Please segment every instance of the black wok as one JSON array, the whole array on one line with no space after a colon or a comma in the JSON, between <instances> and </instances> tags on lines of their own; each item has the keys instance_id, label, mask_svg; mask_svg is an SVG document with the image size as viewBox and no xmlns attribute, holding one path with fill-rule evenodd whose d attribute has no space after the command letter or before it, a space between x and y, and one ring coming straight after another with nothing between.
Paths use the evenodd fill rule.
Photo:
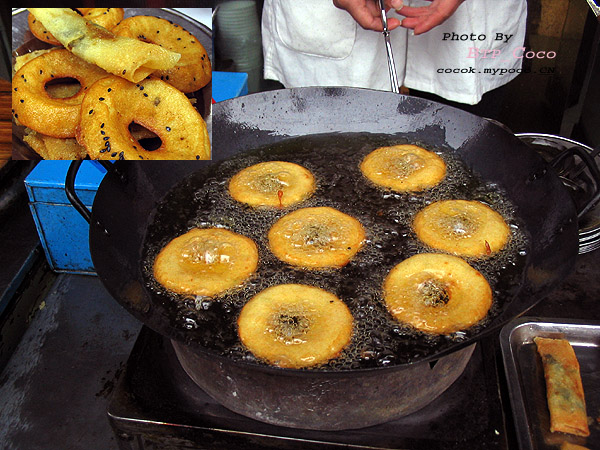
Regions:
<instances>
[{"instance_id":1,"label":"black wok","mask_svg":"<svg viewBox=\"0 0 600 450\"><path fill-rule=\"evenodd\" d=\"M505 323L531 308L558 284L573 268L578 248L577 214L572 200L556 175L543 160L517 138L493 123L451 107L420 99L384 92L345 88L303 88L254 94L213 105L213 161L217 161L263 145L296 136L336 132L384 133L455 151L465 163L484 179L503 188L517 210L529 236L531 247L521 284L514 298L503 303L502 309L483 330L428 357L410 364L342 372L325 372L285 370L220 357L190 342L184 330L174 327L168 310L156 300L144 281L141 263L146 232L155 215L157 203L183 179L213 162L179 162L115 163L100 186L92 209L90 231L90 249L97 273L108 290L130 313L155 330L172 339L183 366L193 379L210 394L230 409L260 420L282 425L319 429L355 428L382 422L413 412L431 401L444 390L460 375L473 349L472 344L485 335L495 332Z\"/></svg>"}]
</instances>

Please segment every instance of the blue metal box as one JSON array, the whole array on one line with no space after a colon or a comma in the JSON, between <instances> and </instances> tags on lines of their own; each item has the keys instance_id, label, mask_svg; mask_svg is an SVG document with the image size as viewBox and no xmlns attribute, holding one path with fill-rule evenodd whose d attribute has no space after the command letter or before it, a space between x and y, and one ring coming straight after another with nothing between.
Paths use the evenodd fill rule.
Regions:
<instances>
[{"instance_id":1,"label":"blue metal box","mask_svg":"<svg viewBox=\"0 0 600 450\"><path fill-rule=\"evenodd\" d=\"M53 271L83 274L96 274L92 263L89 248L89 225L71 205L68 200L64 191L66 174L71 161L41 161L31 172L26 179L25 183L30 202L30 206L40 239L49 264ZM93 161L84 161L78 173L75 183L75 188L79 197L90 210L98 187L106 172L103 167Z\"/></svg>"}]
</instances>

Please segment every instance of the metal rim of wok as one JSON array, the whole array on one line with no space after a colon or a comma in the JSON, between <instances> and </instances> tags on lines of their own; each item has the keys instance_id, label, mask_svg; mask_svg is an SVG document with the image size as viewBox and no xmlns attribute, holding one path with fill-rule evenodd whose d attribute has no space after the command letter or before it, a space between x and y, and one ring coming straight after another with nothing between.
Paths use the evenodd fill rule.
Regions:
<instances>
[{"instance_id":1,"label":"metal rim of wok","mask_svg":"<svg viewBox=\"0 0 600 450\"><path fill-rule=\"evenodd\" d=\"M337 132L386 133L453 149L479 176L504 188L515 205L530 235L531 251L519 292L481 332L440 352L407 364L342 371L302 371L303 376L317 376L399 369L411 364L435 360L475 342L531 308L557 285L571 271L577 255L578 241L577 214L573 202L557 177L543 160L515 136L486 120L451 107L426 100L385 92L351 88L299 88L260 93L225 101L213 106L213 161L219 161L247 150L295 136ZM94 201L90 230L90 247L93 261L100 279L116 300L137 318L156 331L178 342L187 343L183 332L172 328L162 306L153 302L152 295L144 285L140 262L145 232L154 215L156 204L185 177L209 165L210 161L117 163L104 179ZM295 371L243 361L234 362L264 371L276 373ZM203 348L193 348L221 361L233 361Z\"/></svg>"}]
</instances>

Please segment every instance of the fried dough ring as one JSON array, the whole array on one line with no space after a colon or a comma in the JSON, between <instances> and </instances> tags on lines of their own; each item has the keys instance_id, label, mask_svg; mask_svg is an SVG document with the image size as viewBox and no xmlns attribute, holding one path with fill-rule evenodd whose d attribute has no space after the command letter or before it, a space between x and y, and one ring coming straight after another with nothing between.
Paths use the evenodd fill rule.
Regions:
<instances>
[{"instance_id":1,"label":"fried dough ring","mask_svg":"<svg viewBox=\"0 0 600 450\"><path fill-rule=\"evenodd\" d=\"M411 192L420 191L436 186L446 175L446 163L436 154L414 145L397 145L389 147L381 147L368 154L359 165L364 176L377 185L401 192Z\"/></svg>"},{"instance_id":2,"label":"fried dough ring","mask_svg":"<svg viewBox=\"0 0 600 450\"><path fill-rule=\"evenodd\" d=\"M164 19L150 16L137 16L127 18L112 30L117 35L136 39L161 46L182 55L175 67L167 70L156 71L153 76L158 77L185 93L195 92L209 83L212 75L211 64L207 52L197 38L177 24Z\"/></svg>"},{"instance_id":3,"label":"fried dough ring","mask_svg":"<svg viewBox=\"0 0 600 450\"><path fill-rule=\"evenodd\" d=\"M489 207L478 201L457 200L446 200L433 203L425 208L416 215L413 223L413 227L419 239L429 246L444 251L468 257L480 257L493 254L502 249L509 240L510 232L508 226L500 214Z\"/></svg>"},{"instance_id":4,"label":"fried dough ring","mask_svg":"<svg viewBox=\"0 0 600 450\"><path fill-rule=\"evenodd\" d=\"M347 306L334 295L317 287L295 284L285 284L268 288L253 297L243 308L238 319L238 331L241 342L257 357L266 361L272 365L288 368L300 368L318 365L338 356L351 339L353 324L353 318Z\"/></svg>"},{"instance_id":5,"label":"fried dough ring","mask_svg":"<svg viewBox=\"0 0 600 450\"><path fill-rule=\"evenodd\" d=\"M22 67L15 75L12 82L13 91L12 100L13 113L20 123L44 135L61 138L74 137L80 118L80 108L85 94L85 90L95 82L108 75L105 71L80 59L65 49L57 49L43 54L33 59ZM60 78L74 78L80 83L81 89L73 96L66 98L53 98L46 92L45 85L52 80Z\"/></svg>"},{"instance_id":6,"label":"fried dough ring","mask_svg":"<svg viewBox=\"0 0 600 450\"><path fill-rule=\"evenodd\" d=\"M84 159L87 155L85 148L79 145L74 138L68 138L64 139L47 136L26 128L23 139L34 151L44 159L53 160L75 160Z\"/></svg>"},{"instance_id":7,"label":"fried dough ring","mask_svg":"<svg viewBox=\"0 0 600 450\"><path fill-rule=\"evenodd\" d=\"M386 305L390 313L401 322L407 323L424 332L438 334L446 334L469 328L485 317L492 304L492 292L488 283L480 273L459 257L441 254L419 254L405 260L393 268L385 279L383 287Z\"/></svg>"},{"instance_id":8,"label":"fried dough ring","mask_svg":"<svg viewBox=\"0 0 600 450\"><path fill-rule=\"evenodd\" d=\"M124 14L124 8L76 8L83 16L86 19L109 30L111 30L123 20Z\"/></svg>"},{"instance_id":9,"label":"fried dough ring","mask_svg":"<svg viewBox=\"0 0 600 450\"><path fill-rule=\"evenodd\" d=\"M217 228L200 229L196 228L174 239L165 246L156 257L153 268L155 278L159 283L172 292L187 295L214 296L242 284L256 269L258 262L258 251L256 245L251 239L228 230Z\"/></svg>"},{"instance_id":10,"label":"fried dough ring","mask_svg":"<svg viewBox=\"0 0 600 450\"><path fill-rule=\"evenodd\" d=\"M91 159L126 159L130 160L149 159L157 160L178 159L210 159L210 143L205 122L186 96L169 84L157 79L147 79L135 84L119 77L109 76L99 81L89 88L82 104L81 121L77 140L85 146ZM131 134L128 128L133 121L156 134L162 140L162 145L156 150L146 151Z\"/></svg>"},{"instance_id":11,"label":"fried dough ring","mask_svg":"<svg viewBox=\"0 0 600 450\"><path fill-rule=\"evenodd\" d=\"M310 196L315 190L315 178L309 170L297 164L280 161L271 161L253 165L242 170L233 176L229 183L229 193L236 201L253 206L286 207L301 202Z\"/></svg>"},{"instance_id":12,"label":"fried dough ring","mask_svg":"<svg viewBox=\"0 0 600 450\"><path fill-rule=\"evenodd\" d=\"M268 232L269 245L274 255L281 260L293 265L310 268L330 268L341 267L347 264L350 260L362 247L366 238L364 229L360 222L354 218L330 207L314 207L300 209L284 216L275 223Z\"/></svg>"},{"instance_id":13,"label":"fried dough ring","mask_svg":"<svg viewBox=\"0 0 600 450\"><path fill-rule=\"evenodd\" d=\"M115 27L124 17L124 12L123 8L77 8L82 14L84 18L101 26L109 30ZM47 31L40 21L38 21L32 13L29 13L28 18L28 22L30 30L35 37L44 42L54 45L62 45L51 33Z\"/></svg>"},{"instance_id":14,"label":"fried dough ring","mask_svg":"<svg viewBox=\"0 0 600 450\"><path fill-rule=\"evenodd\" d=\"M61 46L62 44L49 32L45 28L40 21L38 21L32 13L28 13L28 22L29 28L32 34L38 39L49 44L54 45Z\"/></svg>"}]
</instances>

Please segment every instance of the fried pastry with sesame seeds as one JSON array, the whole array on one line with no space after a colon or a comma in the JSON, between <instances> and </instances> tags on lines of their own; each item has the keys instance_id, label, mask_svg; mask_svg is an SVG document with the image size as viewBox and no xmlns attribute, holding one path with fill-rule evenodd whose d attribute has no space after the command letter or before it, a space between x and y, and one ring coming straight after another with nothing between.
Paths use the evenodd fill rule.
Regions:
<instances>
[{"instance_id":1,"label":"fried pastry with sesame seeds","mask_svg":"<svg viewBox=\"0 0 600 450\"><path fill-rule=\"evenodd\" d=\"M99 81L89 88L82 103L81 120L77 136L78 142L84 146L92 159L157 160L206 160L211 158L211 148L207 128L203 119L184 94L169 84L158 79L146 79L136 84L115 76L109 76ZM151 151L147 150L132 136L129 127L133 122L154 133L161 141L160 147Z\"/></svg>"}]
</instances>

